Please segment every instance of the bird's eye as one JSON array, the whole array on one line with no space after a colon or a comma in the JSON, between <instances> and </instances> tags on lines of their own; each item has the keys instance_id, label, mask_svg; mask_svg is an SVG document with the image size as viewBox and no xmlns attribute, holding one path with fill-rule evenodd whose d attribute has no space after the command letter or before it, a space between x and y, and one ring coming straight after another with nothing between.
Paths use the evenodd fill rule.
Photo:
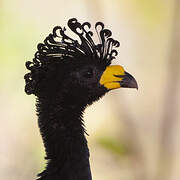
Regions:
<instances>
[{"instance_id":1,"label":"bird's eye","mask_svg":"<svg viewBox=\"0 0 180 180\"><path fill-rule=\"evenodd\" d=\"M84 73L84 77L87 78L91 78L93 75L93 69L89 69Z\"/></svg>"}]
</instances>

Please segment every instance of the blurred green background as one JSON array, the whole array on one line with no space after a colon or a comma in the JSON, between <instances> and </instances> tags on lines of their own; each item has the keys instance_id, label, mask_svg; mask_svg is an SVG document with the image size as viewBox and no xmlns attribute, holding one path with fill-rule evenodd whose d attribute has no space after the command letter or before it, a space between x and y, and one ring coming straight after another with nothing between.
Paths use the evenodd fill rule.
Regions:
<instances>
[{"instance_id":1,"label":"blurred green background","mask_svg":"<svg viewBox=\"0 0 180 180\"><path fill-rule=\"evenodd\" d=\"M67 26L66 23L69 18L76 17L80 22L88 21L94 24L98 21L103 21L107 28L111 29L113 33L113 37L120 41L121 45L117 59L114 63L123 65L127 71L134 75L138 81L139 87L138 91L130 89L119 89L111 92L98 102L94 104L86 110L85 119L87 130L90 135L88 139L91 155L91 163L93 180L180 180L180 79L180 0L110 0L48 0L0 0L0 119L1 123L0 128L0 180L30 180L35 179L37 173L41 171L45 166L43 146L37 125L37 118L35 114L35 97L25 95L24 90L24 81L23 76L27 72L24 65L26 60L32 60L38 43L43 41L56 25Z\"/></svg>"}]
</instances>

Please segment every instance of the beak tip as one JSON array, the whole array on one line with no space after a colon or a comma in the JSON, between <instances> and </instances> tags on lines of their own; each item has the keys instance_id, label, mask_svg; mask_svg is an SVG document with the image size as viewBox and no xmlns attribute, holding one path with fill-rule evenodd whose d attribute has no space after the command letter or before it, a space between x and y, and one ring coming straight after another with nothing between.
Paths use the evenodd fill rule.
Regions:
<instances>
[{"instance_id":1,"label":"beak tip","mask_svg":"<svg viewBox=\"0 0 180 180\"><path fill-rule=\"evenodd\" d=\"M135 82L135 87L137 91L138 89L138 87L139 89L136 79Z\"/></svg>"},{"instance_id":2,"label":"beak tip","mask_svg":"<svg viewBox=\"0 0 180 180\"><path fill-rule=\"evenodd\" d=\"M134 79L132 79L132 84L135 84L131 86L133 87L131 88L135 88L137 91L138 89L139 88L136 80Z\"/></svg>"},{"instance_id":3,"label":"beak tip","mask_svg":"<svg viewBox=\"0 0 180 180\"><path fill-rule=\"evenodd\" d=\"M120 82L121 86L121 87L130 88L134 88L138 90L138 85L136 79L130 74L126 72L125 71L125 76L123 80L123 81Z\"/></svg>"}]
</instances>

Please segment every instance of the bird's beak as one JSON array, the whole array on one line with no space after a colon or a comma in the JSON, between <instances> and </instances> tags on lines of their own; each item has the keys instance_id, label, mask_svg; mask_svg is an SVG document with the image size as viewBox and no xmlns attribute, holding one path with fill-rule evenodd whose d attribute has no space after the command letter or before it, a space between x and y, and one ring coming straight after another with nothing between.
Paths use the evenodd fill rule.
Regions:
<instances>
[{"instance_id":1,"label":"bird's beak","mask_svg":"<svg viewBox=\"0 0 180 180\"><path fill-rule=\"evenodd\" d=\"M103 73L100 79L100 84L102 85L109 90L115 89L123 87L124 88L134 88L138 89L138 85L134 77L130 74L126 72L122 66L118 65L111 65L113 66L108 66Z\"/></svg>"}]
</instances>

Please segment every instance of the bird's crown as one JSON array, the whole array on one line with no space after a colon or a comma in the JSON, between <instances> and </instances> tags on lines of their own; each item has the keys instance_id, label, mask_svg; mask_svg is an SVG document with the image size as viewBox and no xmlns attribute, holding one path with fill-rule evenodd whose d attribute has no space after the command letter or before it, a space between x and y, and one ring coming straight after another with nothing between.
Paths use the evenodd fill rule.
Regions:
<instances>
[{"instance_id":1,"label":"bird's crown","mask_svg":"<svg viewBox=\"0 0 180 180\"><path fill-rule=\"evenodd\" d=\"M79 37L80 41L74 39L70 37L65 34L66 29L59 26L54 27L53 32L45 39L43 43L38 44L37 49L38 49L32 62L27 60L26 64L26 68L32 72L25 75L26 86L25 90L27 94L32 94L34 87L37 82L33 76L34 71L37 75L37 70L41 70L44 66L48 66L48 64L52 64L54 59L59 60L67 58L72 59L77 59L81 58L86 57L90 58L103 64L106 66L110 65L112 60L118 55L117 51L113 48L119 47L120 43L112 38L111 37L112 33L109 29L105 29L103 22L97 22L95 25L95 29L98 36L99 41L100 42L96 44L93 39L93 32L89 30L91 28L91 24L89 22L85 22L81 24L76 18L71 18L67 23L69 28Z\"/></svg>"}]
</instances>

